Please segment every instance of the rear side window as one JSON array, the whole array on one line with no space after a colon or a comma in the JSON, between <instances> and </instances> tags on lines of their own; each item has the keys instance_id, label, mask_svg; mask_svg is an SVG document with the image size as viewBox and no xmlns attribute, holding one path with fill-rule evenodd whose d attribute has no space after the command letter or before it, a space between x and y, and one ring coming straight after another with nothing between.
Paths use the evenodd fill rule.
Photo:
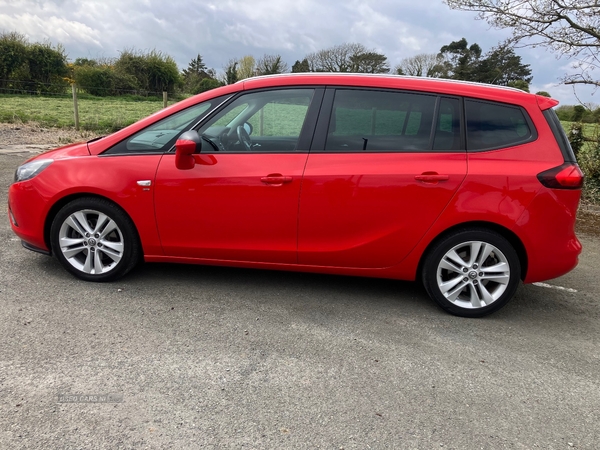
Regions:
<instances>
[{"instance_id":1,"label":"rear side window","mask_svg":"<svg viewBox=\"0 0 600 450\"><path fill-rule=\"evenodd\" d=\"M536 138L535 132L524 112L521 108L504 104L466 100L465 104L467 127L467 146L469 151L478 151L502 148L524 143Z\"/></svg>"},{"instance_id":2,"label":"rear side window","mask_svg":"<svg viewBox=\"0 0 600 450\"><path fill-rule=\"evenodd\" d=\"M336 92L325 145L325 151L400 151L429 150L433 119L437 96L419 94L364 90L348 90L340 89Z\"/></svg>"}]
</instances>

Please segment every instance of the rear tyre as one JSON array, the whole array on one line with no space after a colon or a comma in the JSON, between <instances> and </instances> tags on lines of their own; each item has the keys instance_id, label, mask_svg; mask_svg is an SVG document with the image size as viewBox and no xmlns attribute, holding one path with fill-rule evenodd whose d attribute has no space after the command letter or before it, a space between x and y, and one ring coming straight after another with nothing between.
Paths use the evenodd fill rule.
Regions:
<instances>
[{"instance_id":1,"label":"rear tyre","mask_svg":"<svg viewBox=\"0 0 600 450\"><path fill-rule=\"evenodd\" d=\"M65 269L80 279L88 281L109 281L114 280L124 275L132 269L140 259L140 247L138 237L132 221L119 207L107 200L96 198L80 198L69 203L60 210L54 219L51 228L50 235L52 250Z\"/></svg>"},{"instance_id":2,"label":"rear tyre","mask_svg":"<svg viewBox=\"0 0 600 450\"><path fill-rule=\"evenodd\" d=\"M427 255L422 269L422 281L429 296L448 312L455 315L465 317L482 317L500 309L514 296L521 276L521 266L517 253L509 242L498 233L483 229L466 229L448 236L437 242Z\"/></svg>"}]
</instances>

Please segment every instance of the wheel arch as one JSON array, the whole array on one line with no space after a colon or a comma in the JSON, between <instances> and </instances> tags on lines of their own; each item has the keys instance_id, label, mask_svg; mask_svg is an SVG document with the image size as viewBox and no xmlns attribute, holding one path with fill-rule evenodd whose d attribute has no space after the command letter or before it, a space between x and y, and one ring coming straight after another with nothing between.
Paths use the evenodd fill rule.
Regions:
<instances>
[{"instance_id":1,"label":"wheel arch","mask_svg":"<svg viewBox=\"0 0 600 450\"><path fill-rule=\"evenodd\" d=\"M521 267L520 279L524 280L526 276L528 268L528 259L526 250L524 245L520 238L511 230L495 223L482 221L473 221L457 224L445 230L434 238L427 246L420 259L417 270L417 279L421 278L424 264L429 254L438 242L450 235L463 230L476 228L493 231L507 239L517 253Z\"/></svg>"},{"instance_id":2,"label":"wheel arch","mask_svg":"<svg viewBox=\"0 0 600 450\"><path fill-rule=\"evenodd\" d=\"M80 192L63 197L54 203L46 216L44 227L44 240L51 254L53 254L53 252L50 235L53 221L60 210L66 205L72 201L81 198L93 198L108 201L120 209L127 217L133 225L137 241L142 249L141 241L137 227L131 216L129 214L123 207L110 198L102 195L91 193Z\"/></svg>"}]
</instances>

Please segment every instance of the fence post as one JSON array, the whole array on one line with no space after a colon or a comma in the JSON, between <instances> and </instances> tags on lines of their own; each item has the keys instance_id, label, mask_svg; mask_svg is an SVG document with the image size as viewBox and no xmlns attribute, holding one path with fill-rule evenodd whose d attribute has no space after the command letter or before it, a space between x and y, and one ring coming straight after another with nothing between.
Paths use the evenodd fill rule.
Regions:
<instances>
[{"instance_id":1,"label":"fence post","mask_svg":"<svg viewBox=\"0 0 600 450\"><path fill-rule=\"evenodd\" d=\"M166 108L168 104L168 99L167 92L165 91L163 91L163 108Z\"/></svg>"},{"instance_id":2,"label":"fence post","mask_svg":"<svg viewBox=\"0 0 600 450\"><path fill-rule=\"evenodd\" d=\"M79 116L78 109L77 92L77 88L75 83L73 83L72 86L72 90L74 109L74 113L75 129L79 131Z\"/></svg>"}]
</instances>

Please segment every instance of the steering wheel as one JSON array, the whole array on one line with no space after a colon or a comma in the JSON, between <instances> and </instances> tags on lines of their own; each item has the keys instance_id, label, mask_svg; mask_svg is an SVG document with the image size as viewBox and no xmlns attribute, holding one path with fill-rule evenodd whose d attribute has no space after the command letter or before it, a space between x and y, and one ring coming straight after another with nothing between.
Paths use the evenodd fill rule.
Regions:
<instances>
[{"instance_id":1,"label":"steering wheel","mask_svg":"<svg viewBox=\"0 0 600 450\"><path fill-rule=\"evenodd\" d=\"M252 141L250 136L248 132L243 125L239 125L236 130L239 141L248 152L252 149Z\"/></svg>"}]
</instances>

